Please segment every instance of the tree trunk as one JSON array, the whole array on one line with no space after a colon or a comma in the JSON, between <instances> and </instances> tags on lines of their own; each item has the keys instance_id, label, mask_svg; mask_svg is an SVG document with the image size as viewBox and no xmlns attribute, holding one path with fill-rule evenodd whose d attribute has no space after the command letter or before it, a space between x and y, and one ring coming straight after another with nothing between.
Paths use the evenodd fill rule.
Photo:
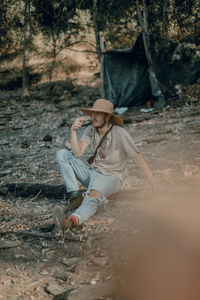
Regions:
<instances>
[{"instance_id":1,"label":"tree trunk","mask_svg":"<svg viewBox=\"0 0 200 300\"><path fill-rule=\"evenodd\" d=\"M29 67L28 63L29 57L29 50L30 32L30 0L25 0L24 20L24 39L23 58L23 65L22 92L22 97L25 98L29 98Z\"/></svg>"},{"instance_id":2,"label":"tree trunk","mask_svg":"<svg viewBox=\"0 0 200 300\"><path fill-rule=\"evenodd\" d=\"M144 7L143 11L143 15L144 27L145 32L148 32L148 22L149 8L146 2L146 0L143 0L143 9Z\"/></svg>"},{"instance_id":3,"label":"tree trunk","mask_svg":"<svg viewBox=\"0 0 200 300\"><path fill-rule=\"evenodd\" d=\"M150 66L151 64L151 57L149 52L148 43L147 45L146 32L147 34L146 26L148 26L147 23L145 25L146 20L143 20L142 17L141 12L139 7L139 3L138 0L136 0L137 10L139 21L142 31L142 34L144 46L147 59L147 60ZM145 0L143 0L144 5L145 4ZM144 11L145 13L145 9L144 7Z\"/></svg>"},{"instance_id":4,"label":"tree trunk","mask_svg":"<svg viewBox=\"0 0 200 300\"><path fill-rule=\"evenodd\" d=\"M56 64L57 48L56 37L55 39L54 33L52 33L52 37L53 51L53 59L50 67L49 74L49 81L51 81L53 76L54 69Z\"/></svg>"},{"instance_id":5,"label":"tree trunk","mask_svg":"<svg viewBox=\"0 0 200 300\"><path fill-rule=\"evenodd\" d=\"M101 60L101 52L100 39L99 28L97 19L98 13L97 4L97 0L93 0L93 21L95 34L96 42L96 46L99 63Z\"/></svg>"},{"instance_id":6,"label":"tree trunk","mask_svg":"<svg viewBox=\"0 0 200 300\"><path fill-rule=\"evenodd\" d=\"M101 97L104 98L105 98L105 93L104 78L104 53L103 55L104 49L104 38L102 35L100 39L101 56L100 62L101 64L101 73L100 71L101 79Z\"/></svg>"},{"instance_id":7,"label":"tree trunk","mask_svg":"<svg viewBox=\"0 0 200 300\"><path fill-rule=\"evenodd\" d=\"M98 22L98 15L97 0L93 0L93 21L95 34L96 42L96 47L97 51L98 59L100 63L101 69L100 73L101 79L101 97L104 98L105 98L105 91L103 73L104 75L104 54L103 56L104 48L104 38L100 36Z\"/></svg>"},{"instance_id":8,"label":"tree trunk","mask_svg":"<svg viewBox=\"0 0 200 300\"><path fill-rule=\"evenodd\" d=\"M167 10L168 6L168 0L164 0L160 2L162 2L162 36L167 38L168 36L168 14Z\"/></svg>"},{"instance_id":9,"label":"tree trunk","mask_svg":"<svg viewBox=\"0 0 200 300\"><path fill-rule=\"evenodd\" d=\"M154 105L154 107L159 109L164 107L165 101L164 97L160 88L159 85L156 75L156 74L153 67L151 55L149 49L147 38L147 33L146 26L148 26L147 22L145 25L146 20L143 20L139 6L139 2L140 1L136 0L137 11L140 25L142 30L142 34L145 52L146 54L148 65L149 66L148 69L150 84L151 84L152 95L159 99L158 100ZM143 3L146 7L146 0L143 0ZM146 11L147 13L147 9L145 6L144 8L144 12ZM146 14L145 17L146 19Z\"/></svg>"}]
</instances>

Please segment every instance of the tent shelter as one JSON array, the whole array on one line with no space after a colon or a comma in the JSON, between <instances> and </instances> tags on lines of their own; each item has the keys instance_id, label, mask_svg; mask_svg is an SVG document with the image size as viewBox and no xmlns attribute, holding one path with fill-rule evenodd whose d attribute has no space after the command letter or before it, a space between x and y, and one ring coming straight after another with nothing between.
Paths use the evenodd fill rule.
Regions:
<instances>
[{"instance_id":1,"label":"tent shelter","mask_svg":"<svg viewBox=\"0 0 200 300\"><path fill-rule=\"evenodd\" d=\"M139 35L134 46L130 49L117 50L105 52L103 58L103 64L102 68L103 72L103 83L105 91L105 97L111 101L112 101L115 107L132 106L140 106L145 104L148 100L153 99L154 105L164 106L164 102L177 95L177 86L182 87L195 83L200 76L200 53L192 48L185 44L181 44L153 34L148 34L147 37L149 52L151 59L151 65L149 65L146 55L143 42L142 35ZM153 70L156 76L149 76L149 70Z\"/></svg>"}]
</instances>

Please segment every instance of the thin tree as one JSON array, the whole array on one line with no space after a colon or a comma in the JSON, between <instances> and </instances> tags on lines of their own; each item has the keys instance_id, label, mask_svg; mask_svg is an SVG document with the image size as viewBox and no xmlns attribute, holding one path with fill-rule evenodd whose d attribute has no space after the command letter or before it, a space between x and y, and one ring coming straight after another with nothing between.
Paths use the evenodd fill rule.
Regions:
<instances>
[{"instance_id":1,"label":"thin tree","mask_svg":"<svg viewBox=\"0 0 200 300\"><path fill-rule=\"evenodd\" d=\"M97 0L93 0L93 23L95 35L96 43L97 54L99 62L100 62L101 70L100 74L101 78L101 97L104 98L105 98L105 91L103 74L104 62L104 54L103 56L104 48L104 37L102 36L100 36L98 20L98 13Z\"/></svg>"},{"instance_id":2,"label":"thin tree","mask_svg":"<svg viewBox=\"0 0 200 300\"><path fill-rule=\"evenodd\" d=\"M46 66L48 73L50 82L53 76L53 73L57 64L59 63L57 60L57 56L61 49L69 44L71 40L79 34L82 27L81 20L78 16L78 5L76 1L60 0L33 0L33 6L35 7L36 19L43 35L47 41L50 41L50 44L46 52L46 54L52 58L52 61ZM62 45L60 44L62 40Z\"/></svg>"},{"instance_id":3,"label":"thin tree","mask_svg":"<svg viewBox=\"0 0 200 300\"><path fill-rule=\"evenodd\" d=\"M22 89L22 97L28 99L30 95L29 94L29 51L30 33L30 0L25 0L24 19L24 38L23 57L23 64Z\"/></svg>"},{"instance_id":4,"label":"thin tree","mask_svg":"<svg viewBox=\"0 0 200 300\"><path fill-rule=\"evenodd\" d=\"M93 21L95 36L96 42L96 46L98 58L98 59L100 63L101 57L101 53L100 38L98 22L98 15L97 0L93 0Z\"/></svg>"},{"instance_id":5,"label":"thin tree","mask_svg":"<svg viewBox=\"0 0 200 300\"><path fill-rule=\"evenodd\" d=\"M148 23L149 7L149 3L146 2L146 0L143 0L143 21L144 31L147 32L148 32Z\"/></svg>"},{"instance_id":6,"label":"thin tree","mask_svg":"<svg viewBox=\"0 0 200 300\"><path fill-rule=\"evenodd\" d=\"M148 8L146 7L147 5L147 0L143 0L143 19L141 13L138 0L136 0L136 2L138 17L141 29L142 29L142 34L145 52L146 54L147 60L149 67L148 69L149 77L150 82L153 96L157 97L160 100L154 105L158 108L160 108L164 106L165 102L165 100L159 85L153 66L151 55L149 48L147 34L148 36L148 30L147 32L148 24L148 14L147 16Z\"/></svg>"}]
</instances>

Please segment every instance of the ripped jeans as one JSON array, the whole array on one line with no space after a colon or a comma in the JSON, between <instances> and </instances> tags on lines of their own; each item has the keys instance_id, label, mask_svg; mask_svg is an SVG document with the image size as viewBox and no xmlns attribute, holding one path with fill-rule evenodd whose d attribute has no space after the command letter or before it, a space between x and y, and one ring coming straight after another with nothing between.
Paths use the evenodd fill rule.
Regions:
<instances>
[{"instance_id":1,"label":"ripped jeans","mask_svg":"<svg viewBox=\"0 0 200 300\"><path fill-rule=\"evenodd\" d=\"M107 197L119 191L121 187L121 183L119 179L115 176L111 175L105 175L101 173L98 169L91 168L87 166L84 162L74 156L71 152L66 149L62 149L57 152L56 158L58 165L60 171L62 175L68 192L79 190L78 180L82 184L87 187L87 191L84 194L84 198L82 204L76 209L72 215L76 216L78 219L80 224L84 222L89 219L92 215L96 213L99 207L108 202ZM102 195L102 198L97 198L99 197L89 199L88 194L93 190L99 191Z\"/></svg>"}]
</instances>

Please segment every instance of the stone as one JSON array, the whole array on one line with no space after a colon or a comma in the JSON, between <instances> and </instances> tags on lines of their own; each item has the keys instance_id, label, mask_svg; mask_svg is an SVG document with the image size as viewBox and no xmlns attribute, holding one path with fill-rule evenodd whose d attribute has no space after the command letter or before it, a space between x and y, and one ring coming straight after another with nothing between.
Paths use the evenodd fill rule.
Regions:
<instances>
[{"instance_id":1,"label":"stone","mask_svg":"<svg viewBox=\"0 0 200 300\"><path fill-rule=\"evenodd\" d=\"M63 258L62 263L66 265L66 266L70 266L75 264L81 259L76 257L75 257L73 258Z\"/></svg>"},{"instance_id":2,"label":"stone","mask_svg":"<svg viewBox=\"0 0 200 300\"><path fill-rule=\"evenodd\" d=\"M98 283L94 285L85 285L81 287L74 289L75 290L66 291L62 294L55 297L54 300L91 300L100 299L98 298L108 296L114 293L114 285L110 282L106 282L104 283Z\"/></svg>"},{"instance_id":3,"label":"stone","mask_svg":"<svg viewBox=\"0 0 200 300\"><path fill-rule=\"evenodd\" d=\"M62 287L55 283L52 283L45 287L45 291L50 294L54 295L58 295L64 292L64 289Z\"/></svg>"}]
</instances>

